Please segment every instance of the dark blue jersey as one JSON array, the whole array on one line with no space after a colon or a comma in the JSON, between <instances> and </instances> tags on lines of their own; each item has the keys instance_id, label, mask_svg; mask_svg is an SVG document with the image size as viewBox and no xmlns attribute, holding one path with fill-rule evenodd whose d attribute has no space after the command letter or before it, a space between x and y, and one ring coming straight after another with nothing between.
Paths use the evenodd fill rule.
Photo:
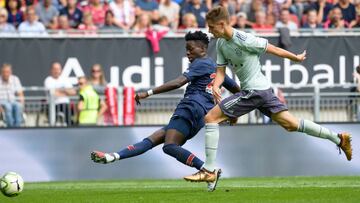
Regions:
<instances>
[{"instance_id":1,"label":"dark blue jersey","mask_svg":"<svg viewBox=\"0 0 360 203\"><path fill-rule=\"evenodd\" d=\"M185 92L184 97L177 106L171 119L169 125L164 127L165 130L170 129L175 129L182 133L189 132L189 134L185 134L186 139L190 139L197 134L198 131L205 125L204 118L208 111L214 107L214 100L212 94L212 87L216 74L216 70L217 64L210 58L198 58L193 61L188 68L183 74L188 80L188 85ZM225 76L224 83L222 84L226 89L230 89L235 87L238 85L234 81L227 76ZM182 125L177 123L177 116L187 120L190 125Z\"/></svg>"},{"instance_id":2,"label":"dark blue jersey","mask_svg":"<svg viewBox=\"0 0 360 203\"><path fill-rule=\"evenodd\" d=\"M212 94L212 87L216 73L216 69L217 65L211 58L205 57L207 58L198 58L193 61L188 68L183 74L188 80L188 85L184 95L184 99L180 103L184 101L188 101L189 100L197 103L203 107L203 108L207 113L210 109L214 107L214 100ZM235 87L237 84L233 80L226 76L224 81L223 86L228 89Z\"/></svg>"}]
</instances>

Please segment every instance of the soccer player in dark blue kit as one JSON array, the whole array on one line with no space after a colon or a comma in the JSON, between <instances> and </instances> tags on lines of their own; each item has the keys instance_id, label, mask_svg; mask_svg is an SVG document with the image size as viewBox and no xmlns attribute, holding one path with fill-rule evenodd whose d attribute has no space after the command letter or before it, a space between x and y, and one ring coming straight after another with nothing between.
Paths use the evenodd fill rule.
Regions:
<instances>
[{"instance_id":1,"label":"soccer player in dark blue kit","mask_svg":"<svg viewBox=\"0 0 360 203\"><path fill-rule=\"evenodd\" d=\"M106 164L114 161L137 156L147 151L160 144L164 143L163 152L175 158L182 163L200 170L204 162L197 157L192 153L182 147L185 142L195 136L200 129L204 127L204 117L210 109L214 108L214 100L212 94L212 89L213 79L215 78L216 64L212 59L207 56L207 51L209 40L208 35L200 31L186 33L185 37L186 43L186 53L189 60L191 62L189 68L181 75L177 78L146 92L140 92L136 94L135 99L138 104L140 104L140 100L148 97L154 94L158 94L177 89L188 83L184 97L177 106L167 126L158 130L151 135L140 142L126 147L118 152L108 153L97 151L91 152L91 158L94 162ZM239 92L240 88L233 80L226 76L223 85L228 90L233 93ZM208 184L217 184L215 182Z\"/></svg>"}]
</instances>

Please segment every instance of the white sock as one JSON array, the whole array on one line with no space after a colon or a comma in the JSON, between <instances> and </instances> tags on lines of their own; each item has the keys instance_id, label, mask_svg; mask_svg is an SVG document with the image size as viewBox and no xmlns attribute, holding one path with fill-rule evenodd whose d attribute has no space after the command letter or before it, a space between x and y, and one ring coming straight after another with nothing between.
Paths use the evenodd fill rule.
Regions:
<instances>
[{"instance_id":1,"label":"white sock","mask_svg":"<svg viewBox=\"0 0 360 203\"><path fill-rule=\"evenodd\" d=\"M106 153L104 154L106 161L105 163L109 163L115 161L115 156L109 153Z\"/></svg>"},{"instance_id":2,"label":"white sock","mask_svg":"<svg viewBox=\"0 0 360 203\"><path fill-rule=\"evenodd\" d=\"M219 136L219 125L216 123L209 123L205 125L205 146L206 158L204 166L203 166L206 170L213 171L215 170L216 160L216 155L218 146Z\"/></svg>"},{"instance_id":3,"label":"white sock","mask_svg":"<svg viewBox=\"0 0 360 203\"><path fill-rule=\"evenodd\" d=\"M118 153L114 152L115 153L112 153L115 158L115 160L119 160L120 159L120 155Z\"/></svg>"},{"instance_id":4,"label":"white sock","mask_svg":"<svg viewBox=\"0 0 360 203\"><path fill-rule=\"evenodd\" d=\"M303 132L309 135L325 139L327 139L338 145L340 144L340 139L338 136L338 134L309 120L303 119L301 119L300 122L298 129L299 132Z\"/></svg>"}]
</instances>

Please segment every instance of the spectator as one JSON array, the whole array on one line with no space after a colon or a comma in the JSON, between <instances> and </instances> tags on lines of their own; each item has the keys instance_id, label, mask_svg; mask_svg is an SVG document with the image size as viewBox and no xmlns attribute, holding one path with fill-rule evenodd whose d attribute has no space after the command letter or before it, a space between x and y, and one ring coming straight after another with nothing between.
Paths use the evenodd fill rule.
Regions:
<instances>
[{"instance_id":1,"label":"spectator","mask_svg":"<svg viewBox=\"0 0 360 203\"><path fill-rule=\"evenodd\" d=\"M9 64L3 64L1 69L0 88L0 104L5 112L5 118L7 127L20 127L22 120L23 107L25 102L23 93L22 86L18 77L12 74L12 66Z\"/></svg>"},{"instance_id":2,"label":"spectator","mask_svg":"<svg viewBox=\"0 0 360 203\"><path fill-rule=\"evenodd\" d=\"M311 9L307 11L306 17L306 21L302 27L302 28L315 29L322 28L322 26L321 25L317 23L317 14L316 10L312 9Z\"/></svg>"},{"instance_id":3,"label":"spectator","mask_svg":"<svg viewBox=\"0 0 360 203\"><path fill-rule=\"evenodd\" d=\"M197 22L197 26L200 28L205 28L206 24L205 20L205 16L208 11L208 9L205 3L200 0L190 0L189 2L184 5L184 6L181 10L181 16L183 16L188 13L191 13L195 15L196 17Z\"/></svg>"},{"instance_id":4,"label":"spectator","mask_svg":"<svg viewBox=\"0 0 360 203\"><path fill-rule=\"evenodd\" d=\"M60 15L58 19L59 28L57 29L64 30L68 30L66 31L72 30L72 26L71 28L70 23L67 15Z\"/></svg>"},{"instance_id":5,"label":"spectator","mask_svg":"<svg viewBox=\"0 0 360 203\"><path fill-rule=\"evenodd\" d=\"M166 16L167 18L170 23L170 27L175 30L178 28L179 20L180 7L178 4L171 0L162 0L160 1L159 10L159 15L162 16Z\"/></svg>"},{"instance_id":6,"label":"spectator","mask_svg":"<svg viewBox=\"0 0 360 203\"><path fill-rule=\"evenodd\" d=\"M350 89L352 90L349 91L360 93L360 64L359 67L358 65L353 73L353 77L355 81L356 86ZM356 115L357 121L360 121L360 106L359 97L357 96L351 96L357 98L353 101L352 99L351 102L353 105L355 100L355 106L354 106L356 111Z\"/></svg>"},{"instance_id":7,"label":"spectator","mask_svg":"<svg viewBox=\"0 0 360 203\"><path fill-rule=\"evenodd\" d=\"M170 29L170 23L166 16L161 16L159 19L158 23L153 25L154 26L152 26L154 30L159 31L169 31Z\"/></svg>"},{"instance_id":8,"label":"spectator","mask_svg":"<svg viewBox=\"0 0 360 203\"><path fill-rule=\"evenodd\" d=\"M105 31L110 31L121 30L115 23L114 15L111 10L108 10L106 13L105 20L105 24L100 29L104 31L107 30Z\"/></svg>"},{"instance_id":9,"label":"spectator","mask_svg":"<svg viewBox=\"0 0 360 203\"><path fill-rule=\"evenodd\" d=\"M191 30L196 29L198 28L197 19L196 21L196 16L194 14L190 13L186 13L184 16L183 14L181 26L178 28L181 30L185 30L187 32Z\"/></svg>"},{"instance_id":10,"label":"spectator","mask_svg":"<svg viewBox=\"0 0 360 203\"><path fill-rule=\"evenodd\" d=\"M16 31L15 27L12 25L13 24L7 23L7 19L8 13L6 9L4 8L0 8L0 33L12 33Z\"/></svg>"},{"instance_id":11,"label":"spectator","mask_svg":"<svg viewBox=\"0 0 360 203\"><path fill-rule=\"evenodd\" d=\"M357 19L356 23L354 27L356 28L360 28L360 10L357 14Z\"/></svg>"},{"instance_id":12,"label":"spectator","mask_svg":"<svg viewBox=\"0 0 360 203\"><path fill-rule=\"evenodd\" d=\"M290 31L294 31L298 29L298 28L297 24L292 21L291 21L290 17L290 13L288 9L283 9L281 12L280 19L281 20L277 22L275 26L276 28L280 28L287 27Z\"/></svg>"},{"instance_id":13,"label":"spectator","mask_svg":"<svg viewBox=\"0 0 360 203\"><path fill-rule=\"evenodd\" d=\"M59 29L59 23L58 16L55 16L50 22L48 26L48 30L52 30L53 32Z\"/></svg>"},{"instance_id":14,"label":"spectator","mask_svg":"<svg viewBox=\"0 0 360 203\"><path fill-rule=\"evenodd\" d=\"M60 15L65 15L68 17L70 26L73 28L77 28L82 21L82 17L83 15L82 11L78 8L76 7L77 1L78 0L67 0L67 6L64 8L60 10Z\"/></svg>"},{"instance_id":15,"label":"spectator","mask_svg":"<svg viewBox=\"0 0 360 203\"><path fill-rule=\"evenodd\" d=\"M302 17L303 19L304 10L309 7L308 3L303 1L304 0L294 0L294 2L290 7L289 9L296 17L298 19L301 21Z\"/></svg>"},{"instance_id":16,"label":"spectator","mask_svg":"<svg viewBox=\"0 0 360 203\"><path fill-rule=\"evenodd\" d=\"M102 66L99 64L94 64L92 67L91 71L91 75L89 83L91 84L98 93L98 94L102 95L104 94L104 90L107 84L107 81L106 81L104 72Z\"/></svg>"},{"instance_id":17,"label":"spectator","mask_svg":"<svg viewBox=\"0 0 360 203\"><path fill-rule=\"evenodd\" d=\"M360 0L354 0L354 3L356 11L357 16L360 16Z\"/></svg>"},{"instance_id":18,"label":"spectator","mask_svg":"<svg viewBox=\"0 0 360 203\"><path fill-rule=\"evenodd\" d=\"M136 33L145 33L146 30L151 27L152 23L151 25L151 20L150 16L146 13L141 14L139 17L138 17L134 26L133 27L133 31Z\"/></svg>"},{"instance_id":19,"label":"spectator","mask_svg":"<svg viewBox=\"0 0 360 203\"><path fill-rule=\"evenodd\" d=\"M35 10L38 16L39 16L39 20L48 28L50 26L50 22L54 17L59 15L59 11L52 5L52 0L43 0L43 3L38 3L35 8Z\"/></svg>"},{"instance_id":20,"label":"spectator","mask_svg":"<svg viewBox=\"0 0 360 203\"><path fill-rule=\"evenodd\" d=\"M13 24L16 28L22 21L23 23L24 17L24 13L20 10L21 6L21 1L19 0L8 0L6 6L6 8L8 12L8 17L7 22Z\"/></svg>"},{"instance_id":21,"label":"spectator","mask_svg":"<svg viewBox=\"0 0 360 203\"><path fill-rule=\"evenodd\" d=\"M67 0L52 0L52 5L59 11L66 7L67 5Z\"/></svg>"},{"instance_id":22,"label":"spectator","mask_svg":"<svg viewBox=\"0 0 360 203\"><path fill-rule=\"evenodd\" d=\"M334 6L340 8L342 13L343 19L344 20L348 23L350 28L354 26L356 23L356 10L354 4L350 3L350 1L348 0L339 0L339 2Z\"/></svg>"},{"instance_id":23,"label":"spectator","mask_svg":"<svg viewBox=\"0 0 360 203\"><path fill-rule=\"evenodd\" d=\"M84 77L79 77L78 82L79 87L80 89L79 94L80 98L77 106L79 114L78 119L79 126L80 125L93 125L97 124L99 116L100 117L105 112L107 108L105 103L101 100L98 94L91 85L88 84L87 81L86 77L82 76Z\"/></svg>"},{"instance_id":24,"label":"spectator","mask_svg":"<svg viewBox=\"0 0 360 203\"><path fill-rule=\"evenodd\" d=\"M344 20L343 20L342 16L342 12L340 8L338 7L334 7L329 14L329 19L325 22L323 27L326 29L330 28L337 29L341 29L348 28L349 26L348 22Z\"/></svg>"},{"instance_id":25,"label":"spectator","mask_svg":"<svg viewBox=\"0 0 360 203\"><path fill-rule=\"evenodd\" d=\"M103 4L99 1L101 0L89 0L89 5L85 6L83 9L83 13L85 16L85 13L90 13L92 17L92 22L96 25L94 26L100 27L104 25L105 21L105 14L108 9L108 6L105 4Z\"/></svg>"},{"instance_id":26,"label":"spectator","mask_svg":"<svg viewBox=\"0 0 360 203\"><path fill-rule=\"evenodd\" d=\"M63 117L64 120L67 125L71 125L71 121L72 113L69 105L70 101L69 96L73 96L76 95L76 91L73 88L71 83L67 78L61 77L62 69L61 64L55 61L52 65L50 75L45 79L44 84L45 88L46 88L51 91L54 91L55 100L56 118Z\"/></svg>"},{"instance_id":27,"label":"spectator","mask_svg":"<svg viewBox=\"0 0 360 203\"><path fill-rule=\"evenodd\" d=\"M132 1L128 0L116 0L111 2L110 2L109 6L114 15L114 22L117 26L126 31L128 31L134 23L135 21L135 8Z\"/></svg>"},{"instance_id":28,"label":"spectator","mask_svg":"<svg viewBox=\"0 0 360 203\"><path fill-rule=\"evenodd\" d=\"M158 8L159 10L159 5L156 0L135 0L135 6L136 4L135 10L135 14L138 18L139 17L144 14L146 14L150 16L152 21L156 21L155 22L159 19L159 15Z\"/></svg>"},{"instance_id":29,"label":"spectator","mask_svg":"<svg viewBox=\"0 0 360 203\"><path fill-rule=\"evenodd\" d=\"M275 22L279 21L281 17L282 5L278 1L274 0L265 0L265 2L264 2L266 7L267 21L268 24L273 25L275 24ZM284 7L284 8L282 9L287 10L289 9Z\"/></svg>"},{"instance_id":30,"label":"spectator","mask_svg":"<svg viewBox=\"0 0 360 203\"><path fill-rule=\"evenodd\" d=\"M264 31L272 31L274 26L267 24L266 20L266 16L265 12L261 11L257 11L255 14L255 23L253 23L252 27L254 30L263 32Z\"/></svg>"},{"instance_id":31,"label":"spectator","mask_svg":"<svg viewBox=\"0 0 360 203\"><path fill-rule=\"evenodd\" d=\"M28 7L26 13L26 20L20 24L18 29L21 34L21 35L32 36L36 36L40 34L45 35L47 34L45 27L41 22L38 22L36 13L34 8L32 7Z\"/></svg>"},{"instance_id":32,"label":"spectator","mask_svg":"<svg viewBox=\"0 0 360 203\"><path fill-rule=\"evenodd\" d=\"M98 28L94 25L91 13L85 12L83 16L83 23L78 26L78 29L84 31L85 34L96 34L96 32Z\"/></svg>"},{"instance_id":33,"label":"spectator","mask_svg":"<svg viewBox=\"0 0 360 203\"><path fill-rule=\"evenodd\" d=\"M232 4L231 4L230 0L219 0L219 2L214 3L213 7L217 6L221 6L227 8L229 14L230 20L230 25L234 26L235 25L237 20L236 13L236 9L234 5Z\"/></svg>"},{"instance_id":34,"label":"spectator","mask_svg":"<svg viewBox=\"0 0 360 203\"><path fill-rule=\"evenodd\" d=\"M40 1L38 0L24 0L22 4L22 6L21 10L27 10L25 9L31 6L33 7L35 5Z\"/></svg>"},{"instance_id":35,"label":"spectator","mask_svg":"<svg viewBox=\"0 0 360 203\"><path fill-rule=\"evenodd\" d=\"M247 16L245 12L239 12L237 15L237 20L235 26L234 24L234 28L241 29L249 29L253 27L249 25L247 20Z\"/></svg>"},{"instance_id":36,"label":"spectator","mask_svg":"<svg viewBox=\"0 0 360 203\"><path fill-rule=\"evenodd\" d=\"M265 6L263 3L263 0L252 0L248 9L246 9L246 14L247 12L248 19L250 22L254 22L255 20L255 13L258 11L264 11L264 12L266 11Z\"/></svg>"},{"instance_id":37,"label":"spectator","mask_svg":"<svg viewBox=\"0 0 360 203\"><path fill-rule=\"evenodd\" d=\"M333 5L325 0L317 0L317 2L312 3L310 6L310 8L315 9L317 12L317 23L320 24L321 24L327 21L328 16L330 12L333 7Z\"/></svg>"}]
</instances>

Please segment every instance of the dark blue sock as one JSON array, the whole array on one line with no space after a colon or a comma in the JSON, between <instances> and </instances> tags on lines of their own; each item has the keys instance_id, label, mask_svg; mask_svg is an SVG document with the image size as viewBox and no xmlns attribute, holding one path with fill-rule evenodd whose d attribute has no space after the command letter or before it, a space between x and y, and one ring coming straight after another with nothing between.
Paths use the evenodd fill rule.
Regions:
<instances>
[{"instance_id":1,"label":"dark blue sock","mask_svg":"<svg viewBox=\"0 0 360 203\"><path fill-rule=\"evenodd\" d=\"M179 161L186 165L193 167L194 167L199 170L200 170L204 162L202 161L193 154L187 150L175 144L166 144L168 145L164 145L163 148L164 153L165 153L175 158Z\"/></svg>"},{"instance_id":2,"label":"dark blue sock","mask_svg":"<svg viewBox=\"0 0 360 203\"><path fill-rule=\"evenodd\" d=\"M147 138L144 139L144 140L140 142L133 145L130 145L118 152L117 151L118 155L119 153L120 159L123 159L131 157L137 156L144 153L145 152L153 148L153 143Z\"/></svg>"}]
</instances>

